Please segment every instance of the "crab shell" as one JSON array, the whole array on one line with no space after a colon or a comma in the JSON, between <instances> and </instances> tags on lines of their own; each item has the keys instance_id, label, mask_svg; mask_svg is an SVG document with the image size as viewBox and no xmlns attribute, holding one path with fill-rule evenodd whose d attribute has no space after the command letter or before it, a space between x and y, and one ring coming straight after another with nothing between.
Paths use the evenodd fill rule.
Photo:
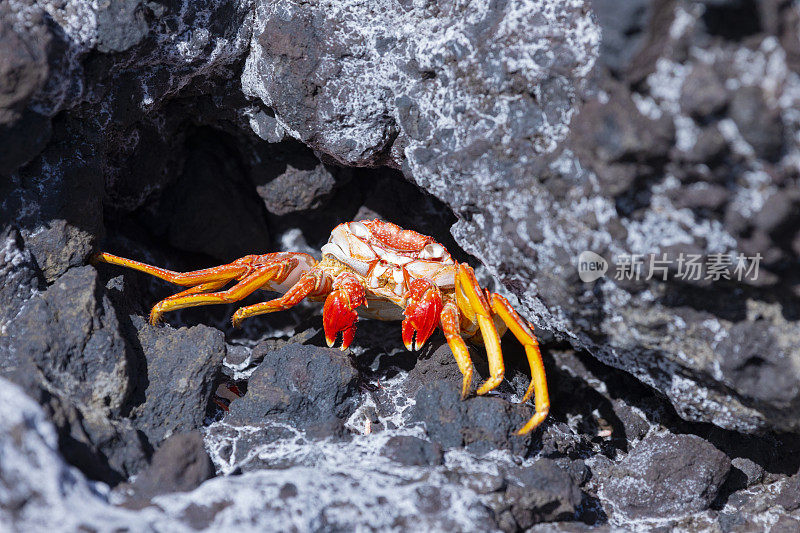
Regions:
<instances>
[{"instance_id":1,"label":"crab shell","mask_svg":"<svg viewBox=\"0 0 800 533\"><path fill-rule=\"evenodd\" d=\"M432 281L445 293L454 291L457 265L445 248L432 238L381 220L342 223L334 228L327 244L322 247L323 257L344 265L356 275L363 279L367 295L367 307L358 310L360 316L385 320L400 320L408 299L410 284L415 279L423 278Z\"/></svg>"}]
</instances>

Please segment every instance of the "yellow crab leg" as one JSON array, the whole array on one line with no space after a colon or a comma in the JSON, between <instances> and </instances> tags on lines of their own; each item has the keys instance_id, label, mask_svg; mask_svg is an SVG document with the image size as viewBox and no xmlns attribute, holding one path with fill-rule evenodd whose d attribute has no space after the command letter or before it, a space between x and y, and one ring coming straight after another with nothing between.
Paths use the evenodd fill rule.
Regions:
<instances>
[{"instance_id":1,"label":"yellow crab leg","mask_svg":"<svg viewBox=\"0 0 800 533\"><path fill-rule=\"evenodd\" d=\"M471 387L473 372L473 365L466 345L460 333L459 318L459 313L456 304L451 301L445 304L440 316L440 324L446 338L448 344L455 358L463 377L461 397L463 400L468 395Z\"/></svg>"},{"instance_id":2,"label":"yellow crab leg","mask_svg":"<svg viewBox=\"0 0 800 533\"><path fill-rule=\"evenodd\" d=\"M269 281L275 278L283 269L284 265L280 263L258 268L244 277L236 284L226 291L207 293L196 293L169 297L157 303L152 309L150 315L150 323L155 325L165 312L196 306L227 303L235 302L244 298L263 286Z\"/></svg>"},{"instance_id":3,"label":"yellow crab leg","mask_svg":"<svg viewBox=\"0 0 800 533\"><path fill-rule=\"evenodd\" d=\"M498 333L491 315L491 309L476 279L472 268L464 264L460 264L456 276L456 286L460 288L467 300L470 310L475 314L485 346L489 364L490 378L475 392L479 395L486 394L500 385L504 378L504 366Z\"/></svg>"},{"instance_id":4,"label":"yellow crab leg","mask_svg":"<svg viewBox=\"0 0 800 533\"><path fill-rule=\"evenodd\" d=\"M190 295L217 290L226 285L230 281L226 280L222 280L218 281L214 281L200 284L180 292L165 299L167 300Z\"/></svg>"},{"instance_id":5,"label":"yellow crab leg","mask_svg":"<svg viewBox=\"0 0 800 533\"><path fill-rule=\"evenodd\" d=\"M538 342L537 338L524 319L520 317L507 300L503 296L491 293L491 307L495 314L500 317L524 347L531 370L531 382L521 402L526 402L535 391L535 415L516 433L520 435L527 434L543 422L548 415L550 405L546 377Z\"/></svg>"}]
</instances>

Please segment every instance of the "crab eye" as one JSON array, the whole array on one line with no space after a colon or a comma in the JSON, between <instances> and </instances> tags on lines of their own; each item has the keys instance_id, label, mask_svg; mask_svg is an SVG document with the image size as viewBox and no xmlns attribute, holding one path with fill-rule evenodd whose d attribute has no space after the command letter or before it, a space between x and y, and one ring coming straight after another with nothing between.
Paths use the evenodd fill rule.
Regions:
<instances>
[{"instance_id":1,"label":"crab eye","mask_svg":"<svg viewBox=\"0 0 800 533\"><path fill-rule=\"evenodd\" d=\"M445 249L440 245L436 243L432 243L425 246L420 254L420 258L425 259L437 259L443 257Z\"/></svg>"},{"instance_id":2,"label":"crab eye","mask_svg":"<svg viewBox=\"0 0 800 533\"><path fill-rule=\"evenodd\" d=\"M364 238L368 237L370 233L368 229L365 225L360 222L349 222L349 228L353 235L359 238Z\"/></svg>"}]
</instances>

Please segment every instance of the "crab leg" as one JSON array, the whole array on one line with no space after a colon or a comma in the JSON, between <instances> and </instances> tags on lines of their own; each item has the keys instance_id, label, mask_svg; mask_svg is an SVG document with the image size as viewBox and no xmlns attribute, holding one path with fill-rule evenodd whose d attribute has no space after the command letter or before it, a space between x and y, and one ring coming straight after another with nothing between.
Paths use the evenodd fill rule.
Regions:
<instances>
[{"instance_id":1,"label":"crab leg","mask_svg":"<svg viewBox=\"0 0 800 533\"><path fill-rule=\"evenodd\" d=\"M524 319L523 320L503 296L491 293L491 307L495 314L499 316L524 347L531 369L531 382L521 402L526 402L535 391L535 415L516 433L522 435L527 434L544 421L549 412L549 398L545 372L537 338Z\"/></svg>"},{"instance_id":2,"label":"crab leg","mask_svg":"<svg viewBox=\"0 0 800 533\"><path fill-rule=\"evenodd\" d=\"M323 310L323 323L327 345L331 348L335 342L338 333L342 331L342 341L341 350L347 349L353 340L355 333L355 324L358 317L355 309L361 305L366 304L365 289L362 281L351 272L345 271L339 274L334 281L332 290L326 299Z\"/></svg>"},{"instance_id":3,"label":"crab leg","mask_svg":"<svg viewBox=\"0 0 800 533\"><path fill-rule=\"evenodd\" d=\"M242 321L246 318L262 314L285 310L294 306L308 296L313 295L324 294L330 291L332 279L321 270L315 268L303 273L297 282L282 297L238 309L232 317L232 322L235 327L240 326Z\"/></svg>"},{"instance_id":4,"label":"crab leg","mask_svg":"<svg viewBox=\"0 0 800 533\"><path fill-rule=\"evenodd\" d=\"M150 323L154 325L159 321L162 315L166 312L189 307L214 304L229 303L235 302L244 298L263 286L278 275L284 267L280 264L257 268L244 277L236 284L226 291L206 293L181 294L167 298L157 303L152 309L150 315Z\"/></svg>"},{"instance_id":5,"label":"crab leg","mask_svg":"<svg viewBox=\"0 0 800 533\"><path fill-rule=\"evenodd\" d=\"M490 378L475 392L479 395L486 394L500 385L504 378L504 365L501 352L499 336L493 321L489 304L475 277L474 272L468 265L460 264L456 276L456 285L466 300L462 305L467 306L471 312L475 314L486 350L489 364Z\"/></svg>"},{"instance_id":6,"label":"crab leg","mask_svg":"<svg viewBox=\"0 0 800 533\"><path fill-rule=\"evenodd\" d=\"M201 284L190 288L171 296L165 299L173 299L179 297L218 290L224 286L230 281L227 280L222 280L218 281L214 281Z\"/></svg>"},{"instance_id":7,"label":"crab leg","mask_svg":"<svg viewBox=\"0 0 800 533\"><path fill-rule=\"evenodd\" d=\"M192 287L157 303L150 312L150 323L155 324L165 312L193 306L232 302L240 300L260 288L272 289L272 282L281 284L302 264L307 268L316 262L308 254L276 253L260 255L248 255L228 264L186 273L173 271L105 253L98 253L93 258L93 262L104 262L131 268L183 286ZM237 284L225 291L217 292L208 292L217 290L234 280L238 280Z\"/></svg>"},{"instance_id":8,"label":"crab leg","mask_svg":"<svg viewBox=\"0 0 800 533\"><path fill-rule=\"evenodd\" d=\"M250 269L250 265L257 256L247 256L225 265L185 273L173 271L157 267L140 262L116 256L102 251L91 258L93 263L102 262L122 266L146 273L178 285L187 286L195 286L206 282L225 281L230 281L244 274Z\"/></svg>"},{"instance_id":9,"label":"crab leg","mask_svg":"<svg viewBox=\"0 0 800 533\"><path fill-rule=\"evenodd\" d=\"M473 375L473 365L466 345L460 333L459 318L459 313L456 304L451 301L445 304L440 316L440 323L448 344L455 358L463 377L461 397L463 400L469 393Z\"/></svg>"}]
</instances>

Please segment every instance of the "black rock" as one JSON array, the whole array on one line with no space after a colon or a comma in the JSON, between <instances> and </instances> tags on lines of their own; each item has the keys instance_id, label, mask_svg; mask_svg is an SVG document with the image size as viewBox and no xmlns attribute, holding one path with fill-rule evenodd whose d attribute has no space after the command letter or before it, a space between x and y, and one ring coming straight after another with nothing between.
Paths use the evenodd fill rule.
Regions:
<instances>
[{"instance_id":1,"label":"black rock","mask_svg":"<svg viewBox=\"0 0 800 533\"><path fill-rule=\"evenodd\" d=\"M45 412L57 428L59 451L70 464L79 468L88 478L114 485L136 474L147 464L153 450L145 435L135 428L129 419L125 418L116 419L107 417L95 410L81 409L70 403L69 398L62 396L51 396L47 393L43 393L42 404ZM27 388L28 393L35 389Z\"/></svg>"},{"instance_id":2,"label":"black rock","mask_svg":"<svg viewBox=\"0 0 800 533\"><path fill-rule=\"evenodd\" d=\"M247 393L230 404L230 411L225 420L234 425L258 425L269 419L289 423L299 429L307 430L311 435L320 437L342 433L344 421L354 412L359 392L358 385L358 373L349 356L338 350L307 345L292 344L266 354L262 362L252 375L248 383Z\"/></svg>"},{"instance_id":3,"label":"black rock","mask_svg":"<svg viewBox=\"0 0 800 533\"><path fill-rule=\"evenodd\" d=\"M153 447L158 446L165 438L174 433L190 432L201 427L215 390L226 350L223 334L218 330L202 325L174 330L171 326L151 326L141 316L133 316L132 320L138 331L137 338L144 364L131 401L133 405L129 415L135 426L146 435Z\"/></svg>"},{"instance_id":4,"label":"black rock","mask_svg":"<svg viewBox=\"0 0 800 533\"><path fill-rule=\"evenodd\" d=\"M570 473L562 469L553 460L544 458L536 461L532 466L508 471L505 475L506 485L503 491L494 493L487 497L488 504L493 511L501 528L505 531L514 531L525 530L538 523L573 519L577 508L581 501L582 495L577 483Z\"/></svg>"},{"instance_id":5,"label":"black rock","mask_svg":"<svg viewBox=\"0 0 800 533\"><path fill-rule=\"evenodd\" d=\"M147 461L150 447L147 439L136 430L129 420L120 417L126 411L138 368L131 353L120 332L116 313L98 282L96 272L90 266L70 270L45 291L31 297L7 327L7 335L2 337L0 353L0 373L19 385L44 406L45 412L56 427L61 452L70 463L78 467L90 478L114 484L136 473ZM12 252L12 270L6 279L19 281L19 290L26 290L25 280L36 285L35 272L22 251L13 249L14 239L7 241L6 251Z\"/></svg>"},{"instance_id":6,"label":"black rock","mask_svg":"<svg viewBox=\"0 0 800 533\"><path fill-rule=\"evenodd\" d=\"M477 453L484 453L497 448L509 449L516 454L525 454L528 450L533 437L537 432L522 437L514 434L533 415L531 407L511 403L505 399L497 397L472 397L462 401L460 397L461 380L449 382L439 381L424 385L416 394L416 402L412 412L412 420L425 422L426 430L432 441L438 443L444 448L465 447Z\"/></svg>"},{"instance_id":7,"label":"black rock","mask_svg":"<svg viewBox=\"0 0 800 533\"><path fill-rule=\"evenodd\" d=\"M613 511L631 517L667 517L701 511L708 508L715 498L731 467L730 459L708 442L694 435L680 435L666 434L649 436L640 442L629 455L612 468L608 478L603 481L602 496L610 502Z\"/></svg>"},{"instance_id":8,"label":"black rock","mask_svg":"<svg viewBox=\"0 0 800 533\"><path fill-rule=\"evenodd\" d=\"M188 433L175 434L166 439L153 455L150 465L141 472L130 486L131 493L125 505L134 508L146 506L154 496L174 492L189 492L205 481L213 477L215 473L213 464L205 449L202 435L196 431Z\"/></svg>"},{"instance_id":9,"label":"black rock","mask_svg":"<svg viewBox=\"0 0 800 533\"><path fill-rule=\"evenodd\" d=\"M403 465L416 466L423 466L427 465L432 466L443 464L443 451L441 446L413 436L394 436L389 439L381 452L381 454Z\"/></svg>"},{"instance_id":10,"label":"black rock","mask_svg":"<svg viewBox=\"0 0 800 533\"><path fill-rule=\"evenodd\" d=\"M119 322L109 299L104 295L95 270L89 266L69 270L44 292L30 300L8 327L9 349L7 362L3 365L7 371L28 361L33 363L46 383L69 397L71 401L102 413L118 414L131 393L133 363L127 346L119 331Z\"/></svg>"}]
</instances>

